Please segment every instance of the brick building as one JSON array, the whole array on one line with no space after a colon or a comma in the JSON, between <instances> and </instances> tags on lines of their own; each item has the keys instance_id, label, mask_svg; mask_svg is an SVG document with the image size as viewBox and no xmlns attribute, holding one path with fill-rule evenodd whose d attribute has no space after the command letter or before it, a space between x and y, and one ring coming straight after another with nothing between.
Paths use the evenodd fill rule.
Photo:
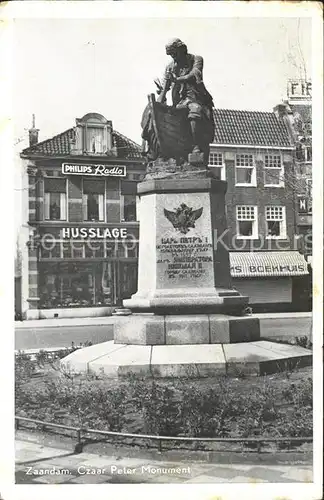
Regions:
<instances>
[{"instance_id":1,"label":"brick building","mask_svg":"<svg viewBox=\"0 0 324 500\"><path fill-rule=\"evenodd\" d=\"M30 146L21 153L24 166L24 184L25 244L22 248L22 312L26 318L103 315L109 314L114 307L136 292L137 278L139 224L136 219L136 184L144 178L144 165L138 145L113 129L111 121L96 113L90 113L76 120L76 126L40 143L35 123L30 131ZM231 273L234 286L244 295L248 295L253 309L284 310L305 308L309 278L306 261L300 251L300 242L296 236L298 224L298 199L295 181L296 143L291 126L292 121L286 103L276 107L274 112L263 112L215 109L215 140L211 147L209 166L219 178L227 181L226 205L228 228L226 235L219 235L219 244L228 244L230 251Z\"/></svg>"},{"instance_id":2,"label":"brick building","mask_svg":"<svg viewBox=\"0 0 324 500\"><path fill-rule=\"evenodd\" d=\"M26 234L23 249L23 313L28 319L61 316L86 316L108 314L114 305L121 304L123 299L129 297L137 290L137 263L139 226L136 220L136 184L144 176L144 167L139 146L132 141L113 129L112 122L97 113L90 113L76 120L76 126L47 140L38 143L38 132L34 123L30 133L30 146L21 153L24 165L25 203L24 207Z\"/></svg>"},{"instance_id":3,"label":"brick building","mask_svg":"<svg viewBox=\"0 0 324 500\"><path fill-rule=\"evenodd\" d=\"M289 80L287 91L287 100L284 104L283 111L284 118L287 122L289 130L292 140L295 145L295 176L296 206L296 232L300 237L301 249L309 261L311 261L312 249L312 107L311 82L303 80Z\"/></svg>"},{"instance_id":4,"label":"brick building","mask_svg":"<svg viewBox=\"0 0 324 500\"><path fill-rule=\"evenodd\" d=\"M234 286L244 295L248 295L254 310L270 309L281 310L301 309L305 307L305 296L302 295L308 275L307 264L303 256L298 252L298 241L296 237L296 212L295 187L291 180L294 176L294 165L295 145L279 106L272 112L263 112L214 109L215 141L211 146L210 159L209 164L219 178L227 181L228 185L226 203L228 230L227 239L230 251L231 273Z\"/></svg>"}]
</instances>

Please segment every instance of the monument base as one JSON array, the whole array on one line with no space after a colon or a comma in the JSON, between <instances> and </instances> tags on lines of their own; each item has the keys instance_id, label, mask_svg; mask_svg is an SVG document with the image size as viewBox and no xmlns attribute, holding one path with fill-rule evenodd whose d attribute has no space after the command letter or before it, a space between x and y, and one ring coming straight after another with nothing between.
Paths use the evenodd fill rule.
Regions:
<instances>
[{"instance_id":1,"label":"monument base","mask_svg":"<svg viewBox=\"0 0 324 500\"><path fill-rule=\"evenodd\" d=\"M126 317L117 317L114 326L114 340L77 350L61 360L61 366L67 371L77 374L90 372L110 378L123 377L131 375L142 377L170 378L185 377L193 378L223 376L262 375L278 372L296 367L310 366L312 362L312 353L307 349L295 346L260 340L260 327L258 318L248 317L237 317L213 314L207 315L173 315L136 314Z\"/></svg>"},{"instance_id":2,"label":"monument base","mask_svg":"<svg viewBox=\"0 0 324 500\"><path fill-rule=\"evenodd\" d=\"M103 377L114 378L131 376L161 378L197 378L221 376L237 377L242 376L259 376L291 369L295 367L301 368L312 364L312 355L309 350L300 347L264 341L259 341L244 343L223 344L177 345L133 345L117 344L114 340L75 351L61 360L62 368L73 374L92 373Z\"/></svg>"},{"instance_id":3,"label":"monument base","mask_svg":"<svg viewBox=\"0 0 324 500\"><path fill-rule=\"evenodd\" d=\"M218 313L232 314L239 315L247 307L249 299L233 289L199 288L192 288L182 289L178 288L176 289L161 289L147 294L139 292L130 298L123 301L124 306L135 312L143 312L148 311L157 314L169 314Z\"/></svg>"},{"instance_id":4,"label":"monument base","mask_svg":"<svg viewBox=\"0 0 324 500\"><path fill-rule=\"evenodd\" d=\"M114 344L148 345L182 345L234 343L240 343L260 340L260 327L258 318L248 317L237 317L233 316L216 314L166 315L156 315L151 314L135 314L122 321L116 321L114 328Z\"/></svg>"}]
</instances>

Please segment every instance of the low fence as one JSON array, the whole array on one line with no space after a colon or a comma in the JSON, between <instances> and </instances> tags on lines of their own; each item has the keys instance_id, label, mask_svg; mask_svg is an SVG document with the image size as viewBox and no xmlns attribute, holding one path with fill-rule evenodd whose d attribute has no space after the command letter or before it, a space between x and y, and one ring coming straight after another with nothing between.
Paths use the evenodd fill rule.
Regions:
<instances>
[{"instance_id":1,"label":"low fence","mask_svg":"<svg viewBox=\"0 0 324 500\"><path fill-rule=\"evenodd\" d=\"M83 450L83 446L87 444L82 438L85 438L85 435L94 435L110 437L116 437L124 439L131 438L139 439L145 441L157 442L159 452L162 452L162 443L170 441L175 442L200 443L249 443L255 445L258 453L261 453L262 446L268 443L275 443L300 445L306 443L312 443L313 437L253 437L249 438L245 437L228 438L224 437L205 437L165 436L127 433L99 430L101 429L91 429L47 422L25 417L15 416L15 427L18 431L21 427L21 423L32 423L41 426L44 432L47 428L56 428L71 431L75 433L77 441L75 448L75 453L81 453ZM214 451L205 449L204 451Z\"/></svg>"}]
</instances>

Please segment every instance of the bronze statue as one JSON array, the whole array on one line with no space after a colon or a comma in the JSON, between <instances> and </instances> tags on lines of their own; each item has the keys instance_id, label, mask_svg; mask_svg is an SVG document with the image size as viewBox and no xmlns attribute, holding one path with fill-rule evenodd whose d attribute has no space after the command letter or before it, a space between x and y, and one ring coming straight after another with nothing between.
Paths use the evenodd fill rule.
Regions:
<instances>
[{"instance_id":1,"label":"bronze statue","mask_svg":"<svg viewBox=\"0 0 324 500\"><path fill-rule=\"evenodd\" d=\"M154 81L158 88L157 92L159 96L156 103L154 95L149 96L149 103L143 114L142 123L145 152L149 160L174 158L179 162L187 160L187 154L203 159L203 163L207 166L209 151L209 144L214 140L213 101L203 82L203 57L188 53L186 45L179 39L173 39L166 46L166 52L174 60L167 65L162 83L158 80ZM172 106L166 106L166 95L171 90Z\"/></svg>"}]
</instances>

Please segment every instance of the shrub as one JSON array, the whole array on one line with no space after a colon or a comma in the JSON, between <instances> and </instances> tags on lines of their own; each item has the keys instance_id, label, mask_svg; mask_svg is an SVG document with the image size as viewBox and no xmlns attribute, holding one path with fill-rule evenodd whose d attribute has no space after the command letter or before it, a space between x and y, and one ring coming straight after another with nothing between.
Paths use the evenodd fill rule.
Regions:
<instances>
[{"instance_id":1,"label":"shrub","mask_svg":"<svg viewBox=\"0 0 324 500\"><path fill-rule=\"evenodd\" d=\"M57 372L54 379L46 379L38 384L25 384L35 367L28 357L22 356L17 361L16 371L18 371L16 401L17 413L26 415L33 418L83 427L130 432L129 426L135 425L135 432L171 436L183 435L195 437L258 436L307 436L312 434L312 380L308 378L293 383L283 378L285 389L279 388L267 378L254 382L255 386L249 387L249 381L216 378L207 381L187 379L175 381L138 379L131 377L125 380L94 380L89 377L68 377Z\"/></svg>"},{"instance_id":2,"label":"shrub","mask_svg":"<svg viewBox=\"0 0 324 500\"><path fill-rule=\"evenodd\" d=\"M313 384L312 379L309 377L303 380L298 383L291 383L288 388L282 391L282 396L287 402L292 403L297 406L306 407L312 407L313 399Z\"/></svg>"},{"instance_id":3,"label":"shrub","mask_svg":"<svg viewBox=\"0 0 324 500\"><path fill-rule=\"evenodd\" d=\"M157 382L156 380L146 381L145 380L137 381L135 379L131 381L131 400L136 410L141 412L144 424L144 432L151 434L175 436L181 433L182 428L181 419L181 404L176 386L177 382L172 383Z\"/></svg>"},{"instance_id":4,"label":"shrub","mask_svg":"<svg viewBox=\"0 0 324 500\"><path fill-rule=\"evenodd\" d=\"M308 337L309 336L305 336L307 335L303 336L295 337L295 341L296 345L297 345L304 348L308 349L312 349L312 343Z\"/></svg>"},{"instance_id":5,"label":"shrub","mask_svg":"<svg viewBox=\"0 0 324 500\"><path fill-rule=\"evenodd\" d=\"M229 392L229 387L225 384L217 384L205 391L201 391L201 389L193 384L185 385L183 393L182 415L183 426L185 434L192 436L202 436L207 437L226 436L230 431L230 425L231 418L236 412L234 400Z\"/></svg>"},{"instance_id":6,"label":"shrub","mask_svg":"<svg viewBox=\"0 0 324 500\"><path fill-rule=\"evenodd\" d=\"M15 365L14 363L15 371L15 387L16 397L19 396L24 384L29 380L33 374L35 370L35 362L30 359L30 356L22 352L15 355Z\"/></svg>"}]
</instances>

